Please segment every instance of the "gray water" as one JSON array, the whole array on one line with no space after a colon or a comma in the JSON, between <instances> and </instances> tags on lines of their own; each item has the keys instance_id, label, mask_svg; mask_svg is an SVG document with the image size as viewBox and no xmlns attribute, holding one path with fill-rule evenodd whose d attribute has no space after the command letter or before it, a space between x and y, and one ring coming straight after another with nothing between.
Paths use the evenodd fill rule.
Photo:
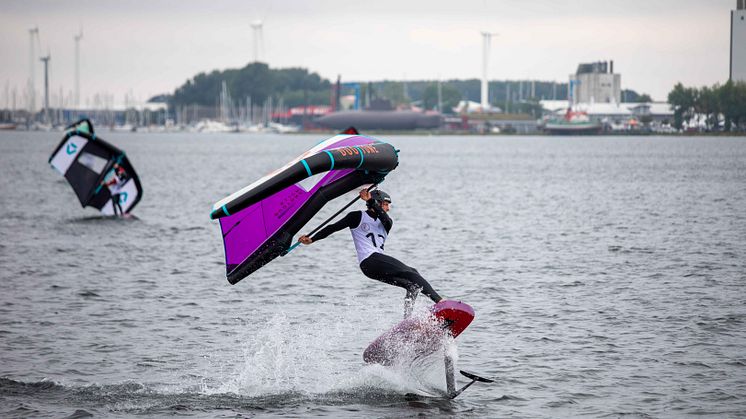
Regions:
<instances>
[{"instance_id":1,"label":"gray water","mask_svg":"<svg viewBox=\"0 0 746 419\"><path fill-rule=\"evenodd\" d=\"M739 138L647 138L449 137L395 136L385 138L401 149L400 164L381 187L392 195L394 225L386 252L417 268L442 295L470 303L477 313L473 323L458 339L458 367L496 379L494 384L476 384L454 401L404 397L444 387L441 359L429 359L406 370L364 365L361 354L369 342L401 319L403 290L365 278L359 271L349 233L340 232L322 242L294 250L232 287L225 279L219 227L208 216L213 203L281 165L322 139L318 136L99 134L126 151L146 190L132 220L101 218L95 210L81 208L68 184L46 163L61 133L0 133L0 417L130 416L257 417L281 416L388 417L427 416L486 417L619 417L746 416L746 140ZM352 194L328 205L309 229L342 206ZM421 298L416 309L425 312L429 303Z\"/></svg>"}]
</instances>

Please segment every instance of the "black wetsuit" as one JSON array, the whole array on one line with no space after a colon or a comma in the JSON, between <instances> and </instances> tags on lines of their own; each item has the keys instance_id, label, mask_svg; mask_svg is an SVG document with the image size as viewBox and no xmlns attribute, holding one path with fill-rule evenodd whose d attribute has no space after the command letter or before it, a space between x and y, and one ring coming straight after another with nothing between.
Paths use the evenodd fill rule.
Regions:
<instances>
[{"instance_id":1,"label":"black wetsuit","mask_svg":"<svg viewBox=\"0 0 746 419\"><path fill-rule=\"evenodd\" d=\"M114 170L114 184L116 192L111 194L111 196L114 214L117 216L123 216L123 211L121 205L121 188L127 180L127 176L126 172L123 168L119 168L122 170Z\"/></svg>"},{"instance_id":2,"label":"black wetsuit","mask_svg":"<svg viewBox=\"0 0 746 419\"><path fill-rule=\"evenodd\" d=\"M419 273L416 269L408 266L393 257L380 253L373 253L360 263L361 270L368 277L389 284L407 289L407 298L414 300L420 291L437 303L442 299L441 297ZM311 238L313 242L324 239L333 233L346 228L354 229L360 225L362 218L362 211L354 211L347 214L343 219L324 228ZM379 219L388 234L394 222L378 204L367 210L367 214L374 219Z\"/></svg>"},{"instance_id":3,"label":"black wetsuit","mask_svg":"<svg viewBox=\"0 0 746 419\"><path fill-rule=\"evenodd\" d=\"M112 200L114 215L119 216L123 215L122 209L120 201L122 196L118 193L114 194L112 194L111 198Z\"/></svg>"}]
</instances>

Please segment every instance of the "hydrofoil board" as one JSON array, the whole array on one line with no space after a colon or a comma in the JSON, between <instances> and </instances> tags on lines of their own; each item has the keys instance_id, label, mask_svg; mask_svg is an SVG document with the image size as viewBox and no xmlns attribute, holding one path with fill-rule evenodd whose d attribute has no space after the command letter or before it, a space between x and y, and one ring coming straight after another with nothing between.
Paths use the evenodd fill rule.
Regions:
<instances>
[{"instance_id":1,"label":"hydrofoil board","mask_svg":"<svg viewBox=\"0 0 746 419\"><path fill-rule=\"evenodd\" d=\"M363 357L366 363L375 363L388 366L394 364L400 360L410 360L431 354L443 347L443 341L447 334L455 338L467 328L474 318L474 310L469 305L459 301L447 300L442 300L433 306L427 316L417 317L413 316L405 319L377 338L370 344L364 352Z\"/></svg>"}]
</instances>

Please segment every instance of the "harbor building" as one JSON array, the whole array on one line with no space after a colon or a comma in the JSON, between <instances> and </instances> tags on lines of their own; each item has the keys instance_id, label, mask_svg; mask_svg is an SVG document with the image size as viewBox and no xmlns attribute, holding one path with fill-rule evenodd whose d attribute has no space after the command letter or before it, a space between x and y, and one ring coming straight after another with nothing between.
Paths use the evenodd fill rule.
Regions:
<instances>
[{"instance_id":1,"label":"harbor building","mask_svg":"<svg viewBox=\"0 0 746 419\"><path fill-rule=\"evenodd\" d=\"M674 110L671 105L665 102L652 102L638 103L628 102L626 103L598 103L574 104L573 109L588 116L591 121L602 124L605 131L623 131L636 128L638 124L648 126L653 132L665 132L673 122L674 116ZM568 100L543 100L539 102L547 116L557 119L565 115L570 104Z\"/></svg>"},{"instance_id":2,"label":"harbor building","mask_svg":"<svg viewBox=\"0 0 746 419\"><path fill-rule=\"evenodd\" d=\"M579 64L575 74L570 76L570 90L569 95L574 103L621 103L621 75L613 72L613 61L599 61L601 62Z\"/></svg>"},{"instance_id":3,"label":"harbor building","mask_svg":"<svg viewBox=\"0 0 746 419\"><path fill-rule=\"evenodd\" d=\"M740 81L746 82L746 0L737 0L737 9L731 11L730 64L730 68L729 79L735 82Z\"/></svg>"}]
</instances>

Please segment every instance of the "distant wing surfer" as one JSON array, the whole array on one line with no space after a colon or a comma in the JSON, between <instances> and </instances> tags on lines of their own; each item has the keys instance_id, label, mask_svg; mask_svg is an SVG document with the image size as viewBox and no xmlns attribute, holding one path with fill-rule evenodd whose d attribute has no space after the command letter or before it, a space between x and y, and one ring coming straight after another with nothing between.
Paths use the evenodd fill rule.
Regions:
<instances>
[{"instance_id":1,"label":"distant wing surfer","mask_svg":"<svg viewBox=\"0 0 746 419\"><path fill-rule=\"evenodd\" d=\"M121 205L121 191L128 178L126 170L122 166L115 162L108 177L102 183L102 185L109 188L110 192L113 209L115 216L123 217L124 216Z\"/></svg>"},{"instance_id":2,"label":"distant wing surfer","mask_svg":"<svg viewBox=\"0 0 746 419\"><path fill-rule=\"evenodd\" d=\"M420 274L417 270L384 253L384 244L391 229L393 222L387 213L390 208L391 199L388 194L380 190L369 191L364 189L359 192L361 198L366 202L367 210L350 212L341 220L327 226L311 237L304 235L299 238L299 242L306 245L322 240L332 234L345 228L350 228L361 270L369 278L406 289L404 313L407 318L412 312L416 298L421 291L436 303L443 299Z\"/></svg>"}]
</instances>

